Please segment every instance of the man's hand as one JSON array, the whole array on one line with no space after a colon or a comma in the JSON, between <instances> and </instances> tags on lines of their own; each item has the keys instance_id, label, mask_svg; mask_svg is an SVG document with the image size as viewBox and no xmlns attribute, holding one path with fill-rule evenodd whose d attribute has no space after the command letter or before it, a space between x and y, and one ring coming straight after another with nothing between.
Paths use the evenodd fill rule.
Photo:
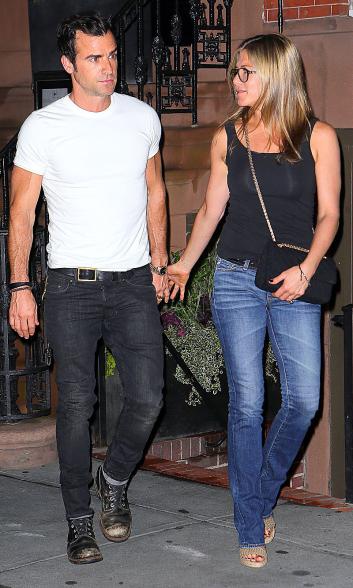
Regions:
<instances>
[{"instance_id":1,"label":"man's hand","mask_svg":"<svg viewBox=\"0 0 353 588\"><path fill-rule=\"evenodd\" d=\"M33 295L30 289L21 290L12 292L9 313L9 320L11 328L18 333L20 337L27 339L34 335L36 327L39 325L37 314L37 306Z\"/></svg>"},{"instance_id":2,"label":"man's hand","mask_svg":"<svg viewBox=\"0 0 353 588\"><path fill-rule=\"evenodd\" d=\"M163 300L166 304L169 300L169 296L168 277L167 275L160 275L152 272L153 282L156 292L156 296L158 304Z\"/></svg>"}]
</instances>

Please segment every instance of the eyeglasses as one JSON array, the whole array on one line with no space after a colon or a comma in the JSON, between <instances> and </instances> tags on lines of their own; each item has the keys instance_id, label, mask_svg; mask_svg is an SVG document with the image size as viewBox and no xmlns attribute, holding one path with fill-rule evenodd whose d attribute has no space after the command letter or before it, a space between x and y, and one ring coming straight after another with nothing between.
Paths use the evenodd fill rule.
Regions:
<instances>
[{"instance_id":1,"label":"eyeglasses","mask_svg":"<svg viewBox=\"0 0 353 588\"><path fill-rule=\"evenodd\" d=\"M250 70L245 67L239 67L241 68L236 68L232 70L232 77L233 79L238 75L240 81L244 83L248 81L250 74L255 74L257 70Z\"/></svg>"}]
</instances>

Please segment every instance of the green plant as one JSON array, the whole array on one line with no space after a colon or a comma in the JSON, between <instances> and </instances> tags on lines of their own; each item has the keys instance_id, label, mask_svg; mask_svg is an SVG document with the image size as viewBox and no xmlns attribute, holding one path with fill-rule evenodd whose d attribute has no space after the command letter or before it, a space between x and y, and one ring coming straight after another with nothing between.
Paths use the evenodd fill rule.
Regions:
<instances>
[{"instance_id":1,"label":"green plant","mask_svg":"<svg viewBox=\"0 0 353 588\"><path fill-rule=\"evenodd\" d=\"M163 306L161 313L161 318L165 334L180 354L200 384L207 392L215 395L221 391L221 384L220 377L225 370L221 346L212 319L210 307L210 298L213 285L213 278L216 260L216 252L213 246L200 260L191 275L188 283L184 302L177 300ZM278 371L276 361L271 346L267 344L265 350L265 374L276 382L278 377ZM191 385L189 396L184 401L192 407L202 403L201 394ZM106 376L114 375L116 367L115 361L108 350L106 356ZM190 384L189 380L180 366L176 367L175 377L181 384ZM181 252L177 251L171 254L171 262L176 262L180 257Z\"/></svg>"},{"instance_id":2,"label":"green plant","mask_svg":"<svg viewBox=\"0 0 353 588\"><path fill-rule=\"evenodd\" d=\"M216 260L216 256L215 247L212 247L201 259L191 274L186 291L184 303L179 300L170 304L169 309L173 311L183 322L190 323L199 322L201 313L209 310L209 301L213 285L213 278ZM172 263L178 262L182 252L178 251L171 254ZM203 308L206 304L206 309ZM207 317L204 319L207 321Z\"/></svg>"},{"instance_id":3,"label":"green plant","mask_svg":"<svg viewBox=\"0 0 353 588\"><path fill-rule=\"evenodd\" d=\"M191 275L188 283L184 302L178 300L164 307L161 315L165 333L179 353L203 388L209 393L214 394L221 392L220 375L225 371L221 346L212 320L210 306L210 297L213 285L213 277L216 259L215 247L213 247L200 260ZM192 386L185 402L191 406L195 406L202 403L201 394ZM177 366L175 374L177 381L184 384L190 384L189 380L180 366ZM180 257L180 251L172 253L172 261L176 262Z\"/></svg>"}]
</instances>

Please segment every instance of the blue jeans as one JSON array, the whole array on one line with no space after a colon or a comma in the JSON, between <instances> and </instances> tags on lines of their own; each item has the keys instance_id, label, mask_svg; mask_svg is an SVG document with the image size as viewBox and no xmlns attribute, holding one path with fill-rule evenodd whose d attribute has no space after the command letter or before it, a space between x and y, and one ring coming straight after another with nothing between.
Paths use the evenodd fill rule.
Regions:
<instances>
[{"instance_id":1,"label":"blue jeans","mask_svg":"<svg viewBox=\"0 0 353 588\"><path fill-rule=\"evenodd\" d=\"M163 371L163 355L162 332L155 292L149 267L143 267L119 273L117 280L100 282L81 282L58 271L49 271L45 302L45 316L48 339L54 353L58 389L57 426L57 438L60 469L60 480L67 518L91 515L89 485L92 480L90 470L90 445L89 422L96 402L94 365L97 342L102 337L116 359L124 390L124 403L115 434L108 450L104 468L108 475L117 480L127 480L142 457L144 449L162 405Z\"/></svg>"},{"instance_id":2,"label":"blue jeans","mask_svg":"<svg viewBox=\"0 0 353 588\"><path fill-rule=\"evenodd\" d=\"M318 408L320 392L320 371L321 365L320 324L321 306L298 301L292 304L282 301L255 286L255 269L250 269L247 262L240 266L218 257L216 268L212 301L212 312L223 350L229 386L228 455L230 485L234 502L234 519L241 547L264 545L264 529L263 518L270 515L276 503L280 489L297 454L306 433ZM263 447L262 434L264 391L263 351L266 329L278 363L281 385L282 405L273 422Z\"/></svg>"}]
</instances>

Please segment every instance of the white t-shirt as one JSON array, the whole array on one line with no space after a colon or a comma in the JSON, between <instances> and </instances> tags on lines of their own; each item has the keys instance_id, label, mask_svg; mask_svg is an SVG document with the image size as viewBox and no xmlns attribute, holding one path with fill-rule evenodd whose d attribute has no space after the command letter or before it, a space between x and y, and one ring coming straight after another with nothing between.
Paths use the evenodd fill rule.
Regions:
<instances>
[{"instance_id":1,"label":"white t-shirt","mask_svg":"<svg viewBox=\"0 0 353 588\"><path fill-rule=\"evenodd\" d=\"M147 191L145 173L147 161L158 152L161 131L160 122L156 113L150 106L134 98L114 93L109 107L101 112L91 112L80 108L67 96L31 114L24 123L19 134L15 165L29 171L43 176L43 190L48 203L49 221L48 263L50 268L69 267L91 267L103 270L123 271L146 264L150 260L146 217Z\"/></svg>"}]
</instances>

